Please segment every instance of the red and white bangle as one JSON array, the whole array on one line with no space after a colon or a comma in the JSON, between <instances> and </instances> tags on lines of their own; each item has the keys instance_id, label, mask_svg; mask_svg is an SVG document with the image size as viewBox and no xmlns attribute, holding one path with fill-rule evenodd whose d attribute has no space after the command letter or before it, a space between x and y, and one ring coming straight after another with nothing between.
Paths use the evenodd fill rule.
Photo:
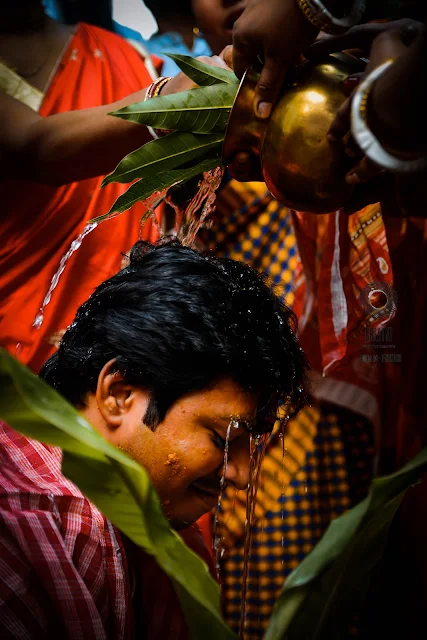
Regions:
<instances>
[{"instance_id":1,"label":"red and white bangle","mask_svg":"<svg viewBox=\"0 0 427 640\"><path fill-rule=\"evenodd\" d=\"M148 88L144 100L145 101L159 95L161 90L170 79L171 81L171 77L158 77Z\"/></svg>"},{"instance_id":2,"label":"red and white bangle","mask_svg":"<svg viewBox=\"0 0 427 640\"><path fill-rule=\"evenodd\" d=\"M154 81L147 89L144 101L157 97L160 93L162 89L172 77L160 77ZM148 129L152 137L155 139L162 136L166 135L171 132L167 130L159 130L148 126Z\"/></svg>"}]
</instances>

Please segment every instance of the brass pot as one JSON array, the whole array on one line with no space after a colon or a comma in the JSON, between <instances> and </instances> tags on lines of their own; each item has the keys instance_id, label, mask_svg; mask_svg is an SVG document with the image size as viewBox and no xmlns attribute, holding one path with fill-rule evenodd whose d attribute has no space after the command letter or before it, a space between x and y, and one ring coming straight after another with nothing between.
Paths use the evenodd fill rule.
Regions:
<instances>
[{"instance_id":1,"label":"brass pot","mask_svg":"<svg viewBox=\"0 0 427 640\"><path fill-rule=\"evenodd\" d=\"M306 61L293 71L268 121L259 119L254 114L254 92L260 73L251 67L243 78L228 123L223 150L223 162L227 165L237 152L247 151L252 154L270 191L277 200L293 209L316 213L326 213L339 208L345 201L350 193L344 179L354 162L344 153L342 144L328 142L327 132L339 108L346 98L342 90L342 82L351 75L364 70L364 63L349 54L335 54L317 62Z\"/></svg>"}]
</instances>

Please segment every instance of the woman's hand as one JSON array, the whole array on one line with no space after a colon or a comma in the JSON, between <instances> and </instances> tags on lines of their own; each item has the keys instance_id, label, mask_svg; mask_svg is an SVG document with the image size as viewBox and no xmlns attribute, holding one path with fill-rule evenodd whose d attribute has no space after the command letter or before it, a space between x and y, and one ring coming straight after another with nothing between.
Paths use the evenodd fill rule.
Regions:
<instances>
[{"instance_id":1,"label":"woman's hand","mask_svg":"<svg viewBox=\"0 0 427 640\"><path fill-rule=\"evenodd\" d=\"M312 45L307 52L307 57L316 58L342 49L356 49L365 55L369 52L369 61L366 71L366 75L389 59L396 59L408 52L408 48L420 34L424 28L421 23L406 19L387 23L360 25L350 30L344 35L320 41ZM361 78L355 76L348 79L343 87L344 90L351 91L349 97L339 110L328 132L328 138L333 143L344 140L346 152L350 157L361 158L360 162L348 173L346 179L349 184L355 185L369 180L384 171L367 158L362 156L350 133L351 107L353 95ZM394 73L392 67L386 73Z\"/></svg>"},{"instance_id":2,"label":"woman's hand","mask_svg":"<svg viewBox=\"0 0 427 640\"><path fill-rule=\"evenodd\" d=\"M191 89L197 86L194 82L187 77L182 71L178 75L170 79L164 86L161 91L161 95L167 95L184 91ZM198 56L196 59L206 64L216 67L220 67L232 71L232 69L226 63L222 54L219 56L215 55L210 57L208 56ZM228 60L229 58L229 52L228 55Z\"/></svg>"},{"instance_id":3,"label":"woman's hand","mask_svg":"<svg viewBox=\"0 0 427 640\"><path fill-rule=\"evenodd\" d=\"M0 91L0 120L3 125L0 129L0 177L25 178L52 186L57 186L110 173L122 158L151 139L146 127L111 116L111 112L144 100L146 93L145 88L112 104L78 110L42 117L27 106ZM181 72L161 89L162 95L184 91L196 85ZM228 68L221 57L199 58L204 62L216 66Z\"/></svg>"},{"instance_id":4,"label":"woman's hand","mask_svg":"<svg viewBox=\"0 0 427 640\"><path fill-rule=\"evenodd\" d=\"M261 118L268 118L274 105L278 98L288 69L297 61L300 54L315 38L318 32L305 17L295 0L250 0L239 19L235 22L233 32L233 67L238 77L242 77L247 68L259 57L263 59L263 68L256 88L254 109L257 116Z\"/></svg>"},{"instance_id":5,"label":"woman's hand","mask_svg":"<svg viewBox=\"0 0 427 640\"><path fill-rule=\"evenodd\" d=\"M390 31L398 31L400 35L400 40L407 46L413 43L416 38L421 32L424 24L410 19L402 19L389 22L364 24L358 25L341 35L323 38L316 40L303 54L309 59L318 59L332 53L340 52L346 50L357 50L366 56L371 53L371 48L376 38L386 32Z\"/></svg>"},{"instance_id":6,"label":"woman's hand","mask_svg":"<svg viewBox=\"0 0 427 640\"><path fill-rule=\"evenodd\" d=\"M360 162L348 173L347 182L354 186L351 197L344 207L347 213L351 214L372 203L381 202L384 216L396 216L427 217L427 201L425 190L426 173L410 175L396 176L386 172L362 155L349 133L352 96L361 78L351 76L342 87L350 96L339 111L329 131L329 138L332 142L345 141L347 155L355 158L360 157ZM342 49L358 49L363 55L369 55L368 73L390 58L399 59L403 62L415 40L422 36L423 24L410 20L401 20L382 24L360 25L341 36L321 41L311 46L307 52L307 57L316 58ZM393 84L393 93L398 96L402 86L399 67L395 62L386 73L394 78L388 78ZM374 88L381 89L379 81Z\"/></svg>"}]
</instances>

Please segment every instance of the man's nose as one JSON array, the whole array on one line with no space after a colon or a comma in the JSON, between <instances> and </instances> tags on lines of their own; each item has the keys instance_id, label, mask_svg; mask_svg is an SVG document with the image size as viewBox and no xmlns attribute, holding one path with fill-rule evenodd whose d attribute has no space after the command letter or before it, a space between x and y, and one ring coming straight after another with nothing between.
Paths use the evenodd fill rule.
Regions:
<instances>
[{"instance_id":1,"label":"man's nose","mask_svg":"<svg viewBox=\"0 0 427 640\"><path fill-rule=\"evenodd\" d=\"M227 467L225 471L225 479L227 483L231 483L239 490L243 490L247 488L249 481L249 449L246 443L238 443L236 439L236 442L230 444L228 455ZM217 474L222 478L224 474L224 465L222 465Z\"/></svg>"}]
</instances>

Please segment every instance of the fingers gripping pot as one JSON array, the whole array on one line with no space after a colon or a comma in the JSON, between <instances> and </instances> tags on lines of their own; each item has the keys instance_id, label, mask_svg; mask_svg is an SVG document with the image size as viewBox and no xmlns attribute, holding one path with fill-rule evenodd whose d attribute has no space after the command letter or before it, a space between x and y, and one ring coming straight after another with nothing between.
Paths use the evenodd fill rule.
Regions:
<instances>
[{"instance_id":1,"label":"fingers gripping pot","mask_svg":"<svg viewBox=\"0 0 427 640\"><path fill-rule=\"evenodd\" d=\"M327 132L346 96L342 90L342 82L351 75L363 71L365 66L363 62L348 54L336 54L321 61L307 61L293 70L269 119L264 121L255 117L253 109L256 85L259 78L259 72L251 66L243 78L229 118L223 149L223 162L227 166L236 153L244 151L252 154L270 191L278 201L294 209L316 213L324 213L332 211L343 205L349 195L349 188L345 181L345 175L356 162L346 156L341 143L330 143L327 138Z\"/></svg>"}]
</instances>

